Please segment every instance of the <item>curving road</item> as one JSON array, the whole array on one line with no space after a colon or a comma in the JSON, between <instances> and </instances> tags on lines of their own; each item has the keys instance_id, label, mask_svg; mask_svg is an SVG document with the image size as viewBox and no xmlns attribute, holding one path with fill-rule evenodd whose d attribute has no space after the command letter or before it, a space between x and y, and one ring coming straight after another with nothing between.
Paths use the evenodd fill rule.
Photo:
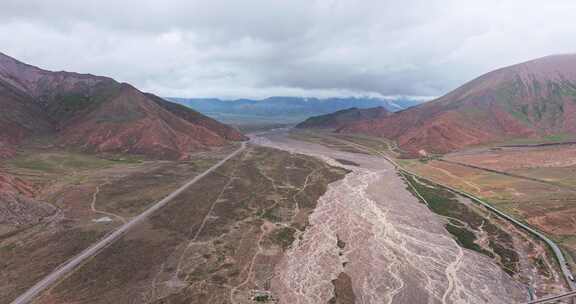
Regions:
<instances>
[{"instance_id":1,"label":"curving road","mask_svg":"<svg viewBox=\"0 0 576 304\"><path fill-rule=\"evenodd\" d=\"M573 291L560 295L544 298L528 302L525 304L533 304L552 303L557 303L558 300L576 297L576 291Z\"/></svg>"},{"instance_id":2,"label":"curving road","mask_svg":"<svg viewBox=\"0 0 576 304\"><path fill-rule=\"evenodd\" d=\"M555 242L540 232L493 207L493 206L479 198L471 194L434 181L433 183L469 198L485 207L501 217L518 226L544 241L552 250L559 264L567 284L571 292L551 298L555 299L558 297L565 298L563 297L574 295L576 290L576 283L570 279L574 276L568 267L566 259L561 250ZM403 168L399 165L396 162L380 151L366 147L350 141L338 138L336 140L350 144L354 146L358 146L376 153L395 166L396 169L405 174L411 175L426 180L430 180ZM528 302L531 303L546 303L537 301L535 302Z\"/></svg>"},{"instance_id":3,"label":"curving road","mask_svg":"<svg viewBox=\"0 0 576 304\"><path fill-rule=\"evenodd\" d=\"M98 254L100 251L116 241L125 233L134 226L148 217L153 213L164 206L170 201L207 175L222 165L227 161L238 154L246 148L246 142L242 142L241 146L236 150L223 159L176 190L166 197L149 208L148 209L125 224L106 237L89 247L79 254L68 261L61 265L13 301L11 304L21 304L30 303L36 296L84 262L88 259Z\"/></svg>"}]
</instances>

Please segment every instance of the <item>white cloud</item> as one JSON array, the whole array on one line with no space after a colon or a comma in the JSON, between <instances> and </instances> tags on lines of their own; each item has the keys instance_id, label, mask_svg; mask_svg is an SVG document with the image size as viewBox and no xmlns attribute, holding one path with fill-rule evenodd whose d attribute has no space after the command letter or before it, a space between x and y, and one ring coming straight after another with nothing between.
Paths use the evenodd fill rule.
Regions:
<instances>
[{"instance_id":1,"label":"white cloud","mask_svg":"<svg viewBox=\"0 0 576 304\"><path fill-rule=\"evenodd\" d=\"M575 52L576 16L576 2L572 0L539 1L535 0L409 0L400 2L389 0L293 0L287 1L251 0L180 1L176 0L65 0L55 1L33 0L3 0L0 4L0 50L23 61L53 70L67 70L107 75L164 96L266 97L272 95L324 96L341 95L440 95L470 79L495 68L555 53Z\"/></svg>"}]
</instances>

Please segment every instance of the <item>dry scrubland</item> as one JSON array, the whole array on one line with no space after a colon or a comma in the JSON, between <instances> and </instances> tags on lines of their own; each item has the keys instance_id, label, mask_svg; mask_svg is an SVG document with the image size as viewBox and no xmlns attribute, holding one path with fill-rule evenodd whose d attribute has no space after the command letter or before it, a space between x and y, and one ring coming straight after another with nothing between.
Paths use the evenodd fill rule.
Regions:
<instances>
[{"instance_id":1,"label":"dry scrubland","mask_svg":"<svg viewBox=\"0 0 576 304\"><path fill-rule=\"evenodd\" d=\"M124 236L43 295L36 303L252 303L257 300L271 302L273 298L264 291L269 290L274 267L284 252L301 233L308 224L308 216L316 206L317 199L325 192L327 184L341 178L347 172L343 169L331 167L319 160L313 158L266 148L250 148L198 182L148 219L137 226ZM115 199L113 204L109 204L111 210L125 216L131 209L122 208ZM104 186L101 191L112 196L115 190L111 187L108 193ZM10 265L20 265L13 255ZM127 193L128 189L120 189L117 193ZM84 246L75 241L78 247Z\"/></svg>"},{"instance_id":2,"label":"dry scrubland","mask_svg":"<svg viewBox=\"0 0 576 304\"><path fill-rule=\"evenodd\" d=\"M306 253L306 243L322 247L313 236L329 226L318 223L337 222L367 207L354 207L353 202L362 204L364 197L356 202L355 192L335 187L317 208L318 199L326 192L328 184L343 178L348 171L329 165L317 158L268 148L251 146L247 150L204 178L41 296L35 303L273 303L276 296L289 297L289 293L282 293L282 284L316 284L311 274L290 268L292 258L302 266L315 261L315 254ZM19 156L3 163L2 169L35 185L36 198L56 207L51 215L38 223L18 225L1 225L0 258L3 275L0 279L0 300L8 302L54 268L231 152L234 147L197 155L189 162L157 161L108 155L101 157L34 146L21 150ZM487 273L473 274L479 262L494 266L488 271L495 273L498 268L513 280L497 275L502 282L532 287L539 296L562 292L563 285L552 258L543 244L464 198L447 191L427 180L403 176L406 189L423 198L422 202L441 219L439 228L452 237L460 247L470 251L463 254L462 266L455 269L446 268L447 282L442 279L431 283L440 286L431 295L445 289L447 297L473 296L459 281L479 280L476 284L492 284L482 279ZM571 182L562 171L556 171L561 158L571 153L568 146L524 154L534 158L546 156L548 166L532 167L530 161L520 161L515 148L448 155L446 161L397 159L404 166L434 181L449 184L487 199L499 208L527 221L553 236L569 249L571 238L557 231L570 235L573 225L554 220L550 226L542 225L555 214L564 220L573 194L570 189ZM409 286L420 286L413 276L430 275L425 262L419 269L411 269L411 263L422 262L417 256L406 255L406 264L398 262L399 252L386 254L388 238L354 238L352 234L370 222L362 218L358 227L337 225L336 241L325 246L334 247L336 259L346 259L336 277L319 283L325 290L334 290L329 303L356 303L359 297L372 296L385 299L388 293L358 287L364 276L361 260L376 258L370 265L398 263L398 281ZM290 134L292 138L316 143L345 153L333 160L353 171L364 172L365 159L383 153L394 158L402 155L392 143L367 137L302 131ZM385 186L370 186L372 193L382 199L393 194L403 182L389 184L392 180L390 175ZM390 220L410 215L386 199L382 208L390 208ZM343 186L365 181L373 173L356 173L345 178ZM412 230L413 222L390 224L385 229L396 229L399 236ZM400 292L397 297L401 303L428 295ZM337 201L346 197L347 203L327 212L333 195ZM461 165L455 161L494 170L508 171L508 175ZM453 248L435 266L445 263L458 251ZM508 160L505 167L502 162L490 163L493 158ZM561 161L561 170L570 170L571 165ZM305 230L311 219L319 222ZM378 218L373 225L386 224ZM519 291L526 289L502 284ZM338 209L344 213L330 217ZM450 248L449 242L437 248ZM387 282L395 289L398 282ZM455 285L450 286L450 274ZM315 292L307 287L304 292Z\"/></svg>"},{"instance_id":3,"label":"dry scrubland","mask_svg":"<svg viewBox=\"0 0 576 304\"><path fill-rule=\"evenodd\" d=\"M230 147L208 153L196 155L192 161L181 162L148 160L134 157L111 155L97 156L70 151L66 151L34 144L21 150L18 156L3 162L0 170L12 176L17 177L33 186L35 199L50 207L50 214L37 221L29 221L27 217L13 219L7 222L4 217L0 222L0 268L2 272L0 279L0 302L6 303L13 299L55 268L155 202L162 198L182 184L207 168L229 153Z\"/></svg>"}]
</instances>

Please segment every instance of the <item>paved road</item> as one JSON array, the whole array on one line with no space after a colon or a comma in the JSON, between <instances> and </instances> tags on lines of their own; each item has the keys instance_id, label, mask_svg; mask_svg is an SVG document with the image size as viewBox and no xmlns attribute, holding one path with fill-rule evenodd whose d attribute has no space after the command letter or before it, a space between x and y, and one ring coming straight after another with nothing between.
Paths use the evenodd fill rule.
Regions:
<instances>
[{"instance_id":1,"label":"paved road","mask_svg":"<svg viewBox=\"0 0 576 304\"><path fill-rule=\"evenodd\" d=\"M502 212L481 199L471 194L437 182L432 182L447 189L465 196L482 205L496 214L516 225L524 229L542 240L552 249L555 256L560 265L562 271L566 282L568 284L570 291L576 291L576 284L570 279L574 276L569 268L568 268L566 260L562 252L556 243L538 231ZM377 150L362 146L364 149L368 149L378 154L396 167L396 169L407 174L423 179L430 180L406 169L404 169L393 160L383 153ZM343 139L338 138L337 140L354 145L361 146L359 144ZM540 303L539 301L534 303Z\"/></svg>"},{"instance_id":2,"label":"paved road","mask_svg":"<svg viewBox=\"0 0 576 304\"><path fill-rule=\"evenodd\" d=\"M528 302L525 304L533 304L552 303L557 303L558 300L565 299L573 297L576 297L576 291L573 291L560 295L544 298Z\"/></svg>"},{"instance_id":3,"label":"paved road","mask_svg":"<svg viewBox=\"0 0 576 304\"><path fill-rule=\"evenodd\" d=\"M222 165L227 161L238 154L246 148L246 144L244 141L239 148L222 160L191 180L163 199L152 206L148 209L125 224L106 237L85 250L60 266L17 298L10 304L22 304L29 303L39 294L54 283L88 259L96 255L102 250L117 240L131 228L148 217L153 213L164 206L177 196L204 177Z\"/></svg>"}]
</instances>

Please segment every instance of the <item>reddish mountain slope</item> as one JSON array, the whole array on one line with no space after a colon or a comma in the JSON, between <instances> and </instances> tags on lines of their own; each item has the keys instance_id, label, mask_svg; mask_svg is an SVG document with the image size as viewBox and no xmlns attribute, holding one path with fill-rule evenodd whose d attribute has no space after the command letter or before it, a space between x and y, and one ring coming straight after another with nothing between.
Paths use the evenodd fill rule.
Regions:
<instances>
[{"instance_id":1,"label":"reddish mountain slope","mask_svg":"<svg viewBox=\"0 0 576 304\"><path fill-rule=\"evenodd\" d=\"M99 152L123 152L152 155L167 158L179 158L186 157L186 152L195 151L208 146L218 146L226 144L226 138L203 126L184 120L161 107L144 94L129 85L123 84L117 93L95 109L80 114L69 120L63 127L60 138L60 143L84 147L89 150Z\"/></svg>"},{"instance_id":2,"label":"reddish mountain slope","mask_svg":"<svg viewBox=\"0 0 576 304\"><path fill-rule=\"evenodd\" d=\"M204 127L214 132L225 139L233 141L241 141L249 139L230 126L221 123L216 120L206 116L185 106L176 103L170 102L151 94L145 94L149 97L161 107L175 115L189 122L191 122Z\"/></svg>"},{"instance_id":3,"label":"reddish mountain slope","mask_svg":"<svg viewBox=\"0 0 576 304\"><path fill-rule=\"evenodd\" d=\"M52 127L38 107L30 97L20 92L9 84L0 81L0 159L11 156L14 152L14 146L19 144L23 139L32 135L51 131Z\"/></svg>"},{"instance_id":4,"label":"reddish mountain slope","mask_svg":"<svg viewBox=\"0 0 576 304\"><path fill-rule=\"evenodd\" d=\"M444 153L472 145L501 141L514 138L541 138L546 136L571 134L576 135L576 55L560 55L546 57L497 70L484 75L464 85L439 99L398 113L394 115L365 122L347 124L337 132L359 132L396 140L402 149L412 152L416 152L422 149L431 152Z\"/></svg>"},{"instance_id":5,"label":"reddish mountain slope","mask_svg":"<svg viewBox=\"0 0 576 304\"><path fill-rule=\"evenodd\" d=\"M166 158L186 158L190 152L226 144L230 140L245 140L244 136L234 129L206 117L195 111L174 105L153 95L143 93L129 85L119 83L110 78L90 75L64 72L51 72L28 65L0 53L0 107L7 110L0 113L0 155L10 155L13 148L24 139L37 134L56 134L58 144L79 147L89 151L100 152L120 152L135 153Z\"/></svg>"},{"instance_id":6,"label":"reddish mountain slope","mask_svg":"<svg viewBox=\"0 0 576 304\"><path fill-rule=\"evenodd\" d=\"M390 112L382 107L374 107L376 108L363 109L353 108L337 111L333 113L311 117L295 126L298 128L320 128L337 129L347 124L363 122L374 119L383 118L393 113Z\"/></svg>"}]
</instances>

